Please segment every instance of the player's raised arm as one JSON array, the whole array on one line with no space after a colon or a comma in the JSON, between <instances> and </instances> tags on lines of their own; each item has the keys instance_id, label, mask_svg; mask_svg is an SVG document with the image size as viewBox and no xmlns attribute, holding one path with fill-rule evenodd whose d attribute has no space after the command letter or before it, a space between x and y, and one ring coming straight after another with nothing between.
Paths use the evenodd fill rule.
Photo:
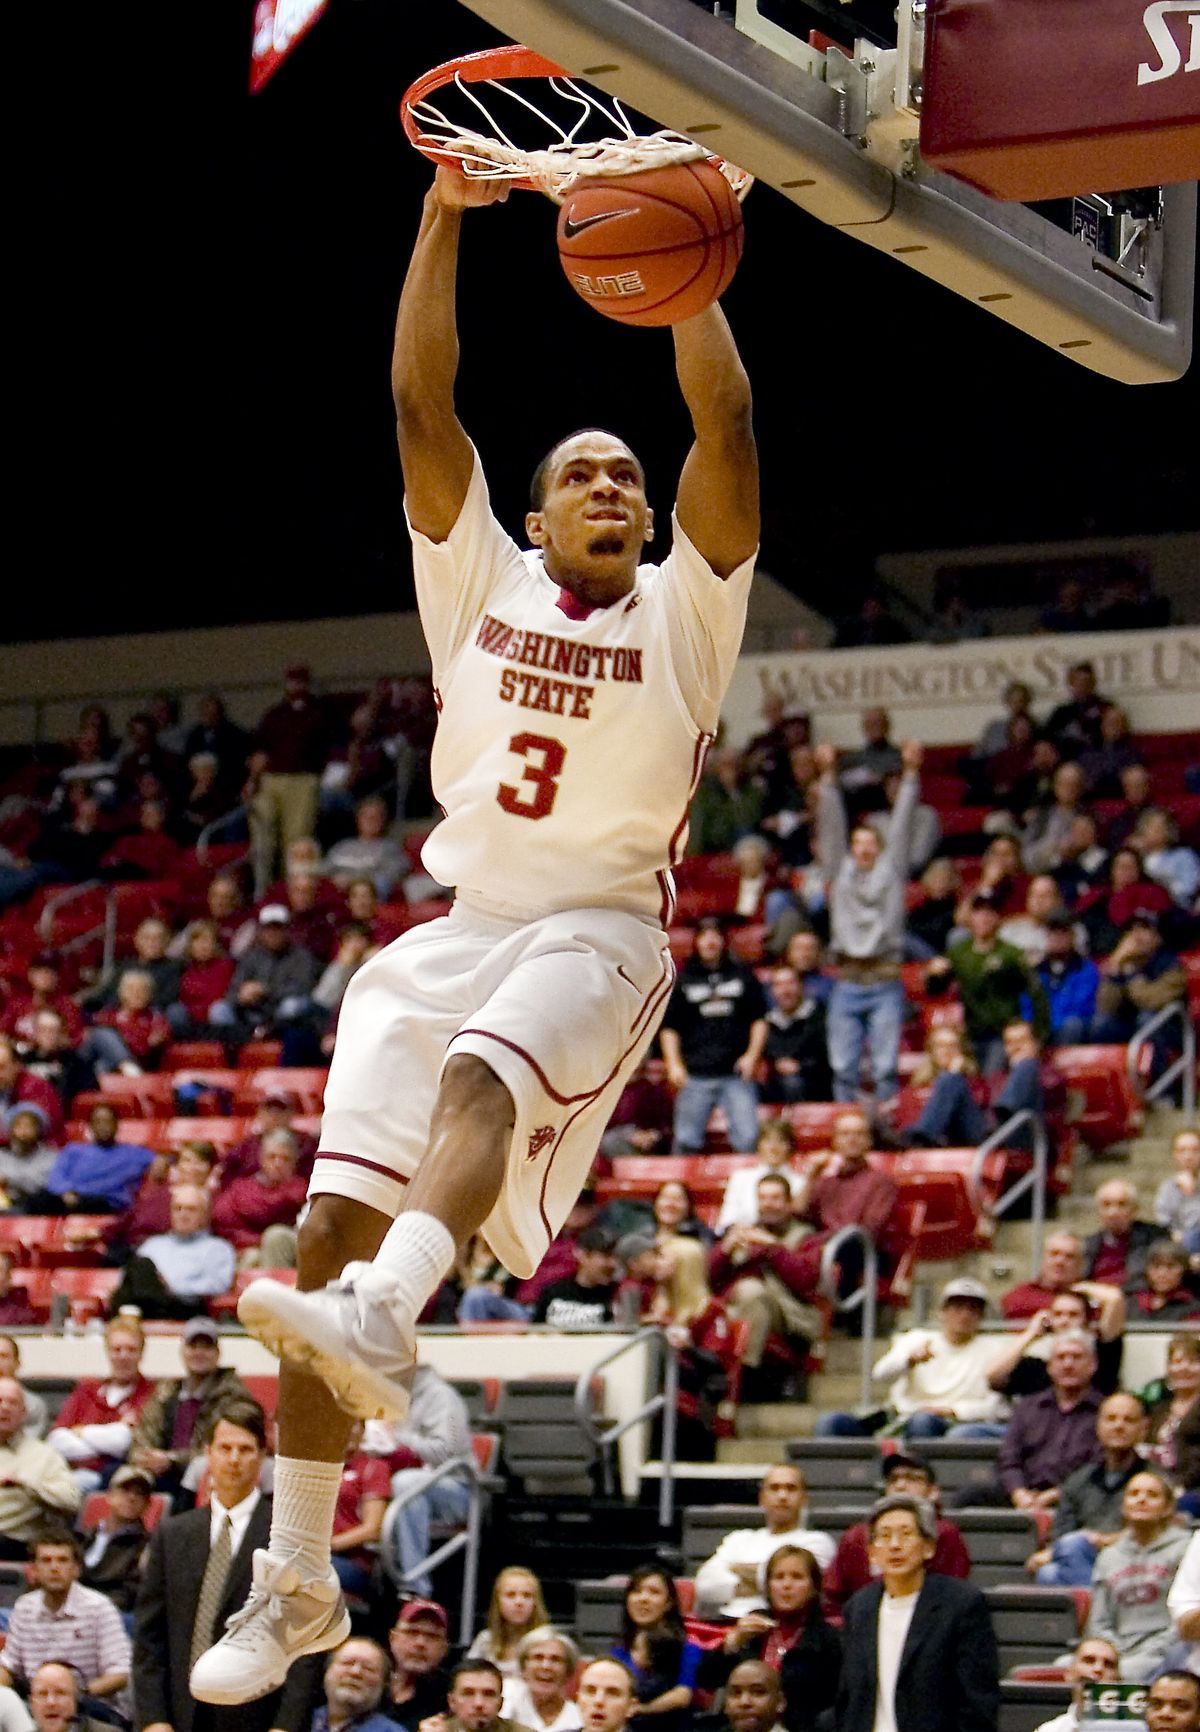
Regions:
<instances>
[{"instance_id":1,"label":"player's raised arm","mask_svg":"<svg viewBox=\"0 0 1200 1732\"><path fill-rule=\"evenodd\" d=\"M756 548L759 537L758 463L752 425L750 384L723 312L714 304L698 315L673 327L677 376L696 436L681 473L676 506L680 526L719 577L728 577Z\"/></svg>"},{"instance_id":2,"label":"player's raised arm","mask_svg":"<svg viewBox=\"0 0 1200 1732\"><path fill-rule=\"evenodd\" d=\"M454 526L466 495L472 468L471 446L454 410L454 388L459 355L455 308L459 231L464 210L504 200L508 192L507 182L469 180L454 170L439 168L424 203L421 225L401 294L395 335L392 380L408 515L414 528L436 542L444 540Z\"/></svg>"}]
</instances>

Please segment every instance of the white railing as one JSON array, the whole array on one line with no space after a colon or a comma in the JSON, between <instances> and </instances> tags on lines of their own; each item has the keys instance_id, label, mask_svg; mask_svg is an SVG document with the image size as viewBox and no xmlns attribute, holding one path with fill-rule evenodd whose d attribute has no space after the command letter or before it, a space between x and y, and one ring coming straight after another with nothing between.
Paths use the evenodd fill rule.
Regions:
<instances>
[{"instance_id":1,"label":"white railing","mask_svg":"<svg viewBox=\"0 0 1200 1732\"><path fill-rule=\"evenodd\" d=\"M647 1325L621 1342L578 1376L574 1398L576 1422L598 1450L606 1495L611 1495L614 1484L610 1451L619 1439L634 1426L648 1421L662 1413L661 1468L659 1499L659 1526L666 1529L673 1523L678 1383L678 1358L663 1329L657 1325ZM632 1349L652 1341L657 1341L662 1355L661 1370L662 1388L622 1421L610 1424L600 1424L592 1406L592 1381L599 1372Z\"/></svg>"},{"instance_id":2,"label":"white railing","mask_svg":"<svg viewBox=\"0 0 1200 1732\"><path fill-rule=\"evenodd\" d=\"M875 1242L862 1226L849 1225L832 1234L823 1246L817 1291L832 1304L836 1312L848 1314L861 1309L862 1318L860 1368L862 1406L870 1406L877 1323L878 1260ZM863 1266L861 1285L850 1294L840 1295L838 1289L839 1257L844 1247L853 1242L861 1245Z\"/></svg>"},{"instance_id":3,"label":"white railing","mask_svg":"<svg viewBox=\"0 0 1200 1732\"><path fill-rule=\"evenodd\" d=\"M1130 1081L1149 1103L1161 1099L1178 1079L1181 1083L1183 1111L1192 1116L1196 1111L1196 1031L1185 1002L1181 1000L1164 1006L1141 1028L1135 1033L1127 1048L1127 1067ZM1145 1087L1141 1086L1140 1071L1143 1050L1152 1042L1154 1035L1177 1018L1181 1024L1182 1052L1160 1075Z\"/></svg>"},{"instance_id":4,"label":"white railing","mask_svg":"<svg viewBox=\"0 0 1200 1732\"><path fill-rule=\"evenodd\" d=\"M1002 1124L978 1147L967 1182L968 1198L977 1213L995 1218L1004 1215L1028 1192L1032 1191L1031 1208L1031 1279L1036 1279L1040 1269L1045 1222L1048 1163L1048 1136L1044 1121L1027 1107L1014 1114ZM1033 1143L1032 1167L1023 1174L989 1207L983 1189L983 1174L988 1156L997 1151L1012 1148L1014 1134L1028 1127Z\"/></svg>"},{"instance_id":5,"label":"white railing","mask_svg":"<svg viewBox=\"0 0 1200 1732\"><path fill-rule=\"evenodd\" d=\"M461 1552L464 1556L460 1611L459 1639L464 1647L473 1640L478 1589L478 1569L484 1498L494 1482L481 1471L474 1454L470 1453L450 1458L398 1494L389 1504L385 1514L379 1542L381 1558L385 1568L402 1591L412 1578L423 1578ZM468 1493L468 1506L464 1524L407 1571L400 1571L396 1530L401 1510L417 1497L424 1496L433 1484L450 1479L465 1486Z\"/></svg>"}]
</instances>

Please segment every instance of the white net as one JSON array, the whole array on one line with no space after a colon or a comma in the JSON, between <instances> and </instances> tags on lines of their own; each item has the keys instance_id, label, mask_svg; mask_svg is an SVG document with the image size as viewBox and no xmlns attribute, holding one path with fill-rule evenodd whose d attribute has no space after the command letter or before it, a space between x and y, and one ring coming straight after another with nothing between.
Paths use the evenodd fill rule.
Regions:
<instances>
[{"instance_id":1,"label":"white net","mask_svg":"<svg viewBox=\"0 0 1200 1732\"><path fill-rule=\"evenodd\" d=\"M619 101L613 98L610 106L566 76L538 80L569 105L568 124L561 123L508 82L497 79L470 82L456 74L451 83L410 104L408 111L419 130L414 142L428 155L455 166L472 178L527 180L558 203L579 179L621 176L653 168L706 160L711 153L685 135L668 130L639 134ZM483 99L484 90L519 105L525 119L533 115L552 135L549 143L534 147L516 143L499 119L504 104L494 101L495 114ZM451 118L440 104L449 91L455 91L471 105L470 124ZM740 199L751 184L751 176L722 161L719 166ZM601 137L589 136L599 126L608 128Z\"/></svg>"}]
</instances>

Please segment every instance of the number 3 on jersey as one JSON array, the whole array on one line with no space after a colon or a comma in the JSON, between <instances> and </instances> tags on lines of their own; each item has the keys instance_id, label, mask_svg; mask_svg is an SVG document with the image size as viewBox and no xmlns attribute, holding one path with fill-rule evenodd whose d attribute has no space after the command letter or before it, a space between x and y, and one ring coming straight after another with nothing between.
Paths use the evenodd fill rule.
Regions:
<instances>
[{"instance_id":1,"label":"number 3 on jersey","mask_svg":"<svg viewBox=\"0 0 1200 1732\"><path fill-rule=\"evenodd\" d=\"M526 761L520 784L501 783L496 794L497 801L504 810L514 815L536 820L548 816L554 805L558 790L558 780L565 762L566 748L556 739L527 732L521 732L511 737L508 746L510 752Z\"/></svg>"}]
</instances>

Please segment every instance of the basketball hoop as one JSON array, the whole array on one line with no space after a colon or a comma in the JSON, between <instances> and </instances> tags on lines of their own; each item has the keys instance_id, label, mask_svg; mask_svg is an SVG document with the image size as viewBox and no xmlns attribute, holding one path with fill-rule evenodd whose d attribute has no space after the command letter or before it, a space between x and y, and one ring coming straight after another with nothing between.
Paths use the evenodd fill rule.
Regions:
<instances>
[{"instance_id":1,"label":"basketball hoop","mask_svg":"<svg viewBox=\"0 0 1200 1732\"><path fill-rule=\"evenodd\" d=\"M684 134L664 129L647 135L637 133L619 99L603 99L555 64L522 45L515 45L468 54L433 68L411 85L401 102L401 120L410 142L431 160L472 178L508 180L514 187L540 191L558 203L579 179L628 175L652 168L708 160L717 166L741 200L752 183L752 176L715 156ZM543 107L509 82L539 80L548 90L539 94ZM530 134L529 142L514 136L519 126Z\"/></svg>"}]
</instances>

